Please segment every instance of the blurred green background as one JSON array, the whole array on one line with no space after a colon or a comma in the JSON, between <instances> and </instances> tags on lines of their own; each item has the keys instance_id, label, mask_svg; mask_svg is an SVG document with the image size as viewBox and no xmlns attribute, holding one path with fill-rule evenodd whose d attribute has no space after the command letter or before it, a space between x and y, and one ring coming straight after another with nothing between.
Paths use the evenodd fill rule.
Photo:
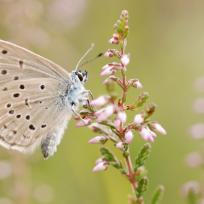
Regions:
<instances>
[{"instance_id":1,"label":"blurred green background","mask_svg":"<svg viewBox=\"0 0 204 204\"><path fill-rule=\"evenodd\" d=\"M166 189L163 204L180 204L185 203L181 190L182 184L189 180L203 178L202 171L188 168L185 162L186 155L191 151L202 149L203 144L191 139L188 131L192 124L203 120L202 115L197 115L193 110L192 105L195 99L203 94L196 92L194 84L197 78L204 74L204 1L194 0L107 0L100 1L87 0L0 0L0 38L13 42L30 49L70 70L74 67L79 59L92 42L97 45L89 57L94 56L110 47L107 42L113 32L113 25L119 16L122 9L128 9L130 17L130 32L128 40L128 50L131 54L131 61L128 72L128 76L139 78L144 85L144 89L150 93L152 101L159 105L154 118L161 122L167 130L168 136L159 136L153 145L152 155L147 164L150 180L149 190L146 195L147 204L157 184L163 184ZM106 172L94 174L91 170L96 159L99 155L98 147L87 144L88 139L93 135L87 128L76 128L72 120L56 154L48 160L44 161L39 150L32 155L24 157L15 153L10 153L2 148L0 154L0 204L27 203L35 204L39 203L62 204L127 204L127 195L131 190L129 184L119 173L112 169ZM86 66L89 71L89 80L86 87L92 91L95 97L105 91L101 87L102 80L99 76L100 68L109 60L99 59ZM143 142L138 135L131 147L134 156ZM132 98L137 97L137 92L133 92Z\"/></svg>"}]
</instances>

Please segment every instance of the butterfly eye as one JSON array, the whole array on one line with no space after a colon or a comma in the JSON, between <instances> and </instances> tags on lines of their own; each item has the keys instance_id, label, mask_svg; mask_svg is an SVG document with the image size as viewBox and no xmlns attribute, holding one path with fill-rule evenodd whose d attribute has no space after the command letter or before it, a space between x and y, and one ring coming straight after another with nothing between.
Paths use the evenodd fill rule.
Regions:
<instances>
[{"instance_id":1,"label":"butterfly eye","mask_svg":"<svg viewBox=\"0 0 204 204\"><path fill-rule=\"evenodd\" d=\"M80 81L83 81L83 75L81 73L77 73L77 75Z\"/></svg>"}]
</instances>

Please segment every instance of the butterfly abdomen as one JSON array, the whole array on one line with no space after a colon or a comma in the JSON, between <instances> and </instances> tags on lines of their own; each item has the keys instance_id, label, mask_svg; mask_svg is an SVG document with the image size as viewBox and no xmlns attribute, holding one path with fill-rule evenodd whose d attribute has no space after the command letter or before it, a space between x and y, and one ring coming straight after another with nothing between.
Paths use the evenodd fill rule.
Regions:
<instances>
[{"instance_id":1,"label":"butterfly abdomen","mask_svg":"<svg viewBox=\"0 0 204 204\"><path fill-rule=\"evenodd\" d=\"M46 137L42 139L41 144L41 150L44 158L46 159L54 154L57 150L57 145L59 145L63 136L65 130L67 126L67 124L71 116L72 115L68 114L66 116L64 115L65 118L62 117L60 122L59 120L58 122L58 126L53 129L53 131L51 128L51 130Z\"/></svg>"}]
</instances>

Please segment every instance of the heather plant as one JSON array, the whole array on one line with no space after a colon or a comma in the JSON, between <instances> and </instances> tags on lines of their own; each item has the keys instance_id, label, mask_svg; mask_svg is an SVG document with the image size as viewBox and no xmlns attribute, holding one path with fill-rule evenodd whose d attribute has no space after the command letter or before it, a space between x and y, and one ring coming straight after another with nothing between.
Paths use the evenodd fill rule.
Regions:
<instances>
[{"instance_id":1,"label":"heather plant","mask_svg":"<svg viewBox=\"0 0 204 204\"><path fill-rule=\"evenodd\" d=\"M143 86L139 79L135 78L128 79L127 74L127 67L130 61L130 54L126 52L127 42L127 38L129 33L128 18L128 11L123 10L119 18L114 26L114 33L108 42L115 48L109 48L104 54L105 57L114 61L103 66L101 71L100 76L105 78L103 85L106 87L107 93L89 101L87 105L80 111L80 117L76 118L78 127L87 127L97 135L89 140L89 144L99 144L101 156L97 159L94 167L93 172L105 171L112 167L121 172L121 173L128 181L132 189L132 193L129 197L129 203L134 204L144 204L144 193L146 192L149 181L145 167L145 163L149 156L151 151L151 144L156 138L158 134L166 135L166 132L162 125L156 121L152 121L151 118L155 111L156 106L151 103L147 103L149 95L147 92L138 93L137 90L143 88ZM134 138L140 136L143 140L148 142L141 147L136 156L131 155L130 150L130 144L133 142ZM164 190L163 186L159 186L153 195L151 202L153 204L158 204L160 200ZM127 100L130 93L129 89L134 89L137 96L130 104ZM130 110L136 114L133 119L129 118L127 120ZM119 151L122 157L118 158L117 155ZM108 148L112 145L111 150Z\"/></svg>"},{"instance_id":2,"label":"heather plant","mask_svg":"<svg viewBox=\"0 0 204 204\"><path fill-rule=\"evenodd\" d=\"M202 178L199 180L191 180L186 182L183 186L183 194L188 204L204 204L204 197L203 184L203 180ZM189 153L186 157L186 162L188 166L188 167L198 171L203 169L204 161L203 151L201 150L196 150L194 151ZM193 140L202 141L204 138L204 123L202 122L197 122L191 126L190 131L189 131L191 136ZM199 97L194 101L193 108L196 114L203 114L204 112L204 99L203 97ZM202 93L203 92L204 82L204 78L202 77L198 79L197 78L195 85L197 91Z\"/></svg>"}]
</instances>

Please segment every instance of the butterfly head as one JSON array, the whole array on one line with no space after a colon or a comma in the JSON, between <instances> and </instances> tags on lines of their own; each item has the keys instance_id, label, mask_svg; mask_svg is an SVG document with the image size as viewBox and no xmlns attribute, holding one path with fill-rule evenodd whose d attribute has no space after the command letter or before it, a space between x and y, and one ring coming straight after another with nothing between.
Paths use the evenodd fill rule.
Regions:
<instances>
[{"instance_id":1,"label":"butterfly head","mask_svg":"<svg viewBox=\"0 0 204 204\"><path fill-rule=\"evenodd\" d=\"M87 80L88 78L88 72L86 71L77 70L72 72L72 77L79 80L83 85Z\"/></svg>"}]
</instances>

